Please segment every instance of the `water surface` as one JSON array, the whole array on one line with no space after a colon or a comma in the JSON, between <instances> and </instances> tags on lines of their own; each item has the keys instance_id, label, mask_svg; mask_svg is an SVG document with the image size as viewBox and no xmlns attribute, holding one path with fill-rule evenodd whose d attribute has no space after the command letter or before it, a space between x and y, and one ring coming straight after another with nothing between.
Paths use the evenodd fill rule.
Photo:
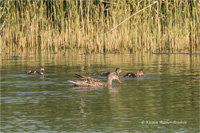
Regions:
<instances>
[{"instance_id":1,"label":"water surface","mask_svg":"<svg viewBox=\"0 0 200 133\"><path fill-rule=\"evenodd\" d=\"M146 132L161 131L166 132L199 132L199 85L200 75L199 66L200 54L150 54L146 53L124 54L115 53L105 54L88 54L72 52L64 53L32 53L17 55L1 55L1 132L48 132L52 131L63 132L136 132ZM67 80L75 80L74 74L76 73L106 81L106 77L102 77L98 74L103 71L114 71L117 67L121 68L120 78L123 83L121 84L114 80L112 88L103 87L99 88L78 88L67 82ZM42 64L46 70L44 76L34 75L26 75L26 71L30 69L38 69ZM144 77L131 79L122 77L128 72L135 73L138 69L142 69L145 73Z\"/></svg>"}]
</instances>

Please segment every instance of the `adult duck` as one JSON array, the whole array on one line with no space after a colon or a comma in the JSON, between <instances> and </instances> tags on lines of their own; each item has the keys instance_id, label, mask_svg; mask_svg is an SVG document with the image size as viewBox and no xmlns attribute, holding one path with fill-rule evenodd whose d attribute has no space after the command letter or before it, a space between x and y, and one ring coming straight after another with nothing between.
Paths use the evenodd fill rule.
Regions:
<instances>
[{"instance_id":1,"label":"adult duck","mask_svg":"<svg viewBox=\"0 0 200 133\"><path fill-rule=\"evenodd\" d=\"M37 75L35 74L43 75L44 73L44 67L42 65L40 68L40 71L32 70L30 70L26 73L28 74Z\"/></svg>"},{"instance_id":2,"label":"adult duck","mask_svg":"<svg viewBox=\"0 0 200 133\"><path fill-rule=\"evenodd\" d=\"M99 75L103 76L107 76L112 72L101 72L101 74ZM115 72L119 75L119 74L121 71L121 69L120 68L116 68Z\"/></svg>"},{"instance_id":3,"label":"adult duck","mask_svg":"<svg viewBox=\"0 0 200 133\"><path fill-rule=\"evenodd\" d=\"M144 75L143 71L142 70L138 70L136 73L136 74L130 72L125 75L124 76L124 77L131 78L138 78L142 76L143 75Z\"/></svg>"},{"instance_id":4,"label":"adult duck","mask_svg":"<svg viewBox=\"0 0 200 133\"><path fill-rule=\"evenodd\" d=\"M123 83L119 80L119 77L117 73L113 72L112 72L108 75L107 82L101 82L100 80L89 77L87 77L76 74L76 77L80 80L74 81L67 81L72 83L76 86L81 87L93 87L108 86L112 86L112 80L114 79L118 80L119 83Z\"/></svg>"}]
</instances>

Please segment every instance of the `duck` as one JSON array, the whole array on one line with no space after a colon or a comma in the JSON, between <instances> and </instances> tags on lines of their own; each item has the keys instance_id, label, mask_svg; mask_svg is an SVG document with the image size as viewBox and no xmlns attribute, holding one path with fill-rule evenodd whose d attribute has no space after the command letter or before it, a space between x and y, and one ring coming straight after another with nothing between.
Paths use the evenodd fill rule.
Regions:
<instances>
[{"instance_id":1,"label":"duck","mask_svg":"<svg viewBox=\"0 0 200 133\"><path fill-rule=\"evenodd\" d=\"M112 72L101 72L101 74L99 75L103 76L107 76ZM115 72L119 75L120 72L122 72L120 68L116 68Z\"/></svg>"},{"instance_id":2,"label":"duck","mask_svg":"<svg viewBox=\"0 0 200 133\"><path fill-rule=\"evenodd\" d=\"M75 85L73 86L82 87L95 87L108 86L112 86L112 80L116 79L119 83L122 83L122 80L121 82L118 75L116 72L112 72L108 75L107 82L103 82L97 79L96 79L89 77L82 76L78 74L77 73L75 77L79 79L80 80L74 81L69 80L68 82L72 83Z\"/></svg>"},{"instance_id":3,"label":"duck","mask_svg":"<svg viewBox=\"0 0 200 133\"><path fill-rule=\"evenodd\" d=\"M136 74L130 72L125 75L124 76L124 77L131 78L138 78L142 76L143 75L144 75L143 71L142 70L138 70L136 73Z\"/></svg>"},{"instance_id":4,"label":"duck","mask_svg":"<svg viewBox=\"0 0 200 133\"><path fill-rule=\"evenodd\" d=\"M42 65L40 68L40 71L32 70L30 70L26 73L28 74L37 75L35 74L43 75L44 73L44 67Z\"/></svg>"}]
</instances>

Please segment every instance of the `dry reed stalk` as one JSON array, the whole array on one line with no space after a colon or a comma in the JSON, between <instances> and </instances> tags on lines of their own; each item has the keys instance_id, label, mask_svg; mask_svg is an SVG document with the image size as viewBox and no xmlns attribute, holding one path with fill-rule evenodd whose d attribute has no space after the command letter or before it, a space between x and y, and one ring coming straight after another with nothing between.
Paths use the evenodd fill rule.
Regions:
<instances>
[{"instance_id":1,"label":"dry reed stalk","mask_svg":"<svg viewBox=\"0 0 200 133\"><path fill-rule=\"evenodd\" d=\"M9 1L5 1L1 2L2 7L2 24L1 33L2 49L8 50L17 49L19 51L27 49L31 49L59 51L61 49L84 49L88 51L103 52L114 50L128 50L135 51L139 50L152 51L160 50L158 51L165 51L169 49L173 52L179 50L190 49L191 52L199 49L199 16L198 14L200 6L199 2L195 1L176 1L172 2L168 1L157 1L153 3L150 1L112 1L108 2L100 1L65 1L61 0L57 2L53 1L15 1L17 2ZM14 7L6 13L5 12L8 7ZM107 33L105 37L101 35ZM152 5L157 4L157 7Z\"/></svg>"}]
</instances>

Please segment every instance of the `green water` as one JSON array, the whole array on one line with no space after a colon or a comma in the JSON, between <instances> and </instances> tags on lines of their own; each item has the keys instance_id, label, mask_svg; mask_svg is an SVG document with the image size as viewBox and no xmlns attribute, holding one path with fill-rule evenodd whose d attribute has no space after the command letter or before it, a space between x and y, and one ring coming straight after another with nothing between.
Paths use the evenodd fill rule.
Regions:
<instances>
[{"instance_id":1,"label":"green water","mask_svg":"<svg viewBox=\"0 0 200 133\"><path fill-rule=\"evenodd\" d=\"M1 132L93 132L151 132L155 131L160 132L199 132L199 95L200 73L199 66L200 54L162 54L162 55L142 53L134 54L85 54L69 52L62 54L59 53L55 54L48 53L42 54L23 54L16 57L7 55L1 56ZM67 80L75 80L74 74L76 73L106 81L106 77L98 76L101 71L113 71L118 67L123 70L120 74L120 80L124 83L120 84L115 80L112 88L76 88L72 84L67 82ZM44 76L26 75L26 71L33 68L38 69L42 64L46 70ZM143 77L130 79L122 77L128 72L135 72L141 68L145 74Z\"/></svg>"}]
</instances>

